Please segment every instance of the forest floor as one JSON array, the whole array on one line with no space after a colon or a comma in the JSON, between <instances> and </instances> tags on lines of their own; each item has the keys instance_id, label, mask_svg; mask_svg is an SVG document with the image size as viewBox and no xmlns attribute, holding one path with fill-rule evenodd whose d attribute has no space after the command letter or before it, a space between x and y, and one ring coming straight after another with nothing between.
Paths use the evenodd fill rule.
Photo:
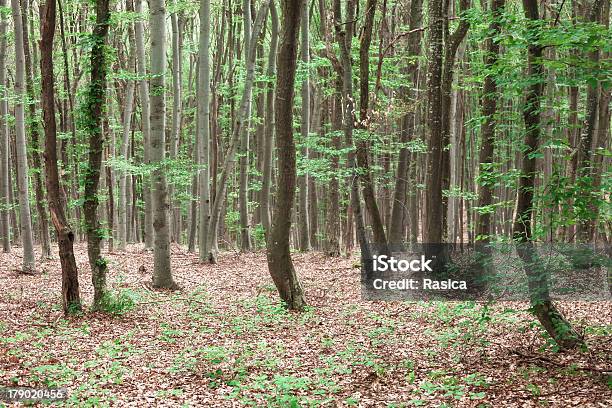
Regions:
<instances>
[{"instance_id":1,"label":"forest floor","mask_svg":"<svg viewBox=\"0 0 612 408\"><path fill-rule=\"evenodd\" d=\"M200 265L196 256L175 245L172 249L173 273L182 290L175 292L151 291L149 285L153 254L133 245L127 251L105 254L109 260L109 285L117 297L114 315L89 312L65 319L61 311L61 273L58 258L40 263L41 275L29 276L17 274L21 261L19 247L11 254L0 254L0 386L68 387L70 406L274 406L278 407L323 406L398 407L402 406L501 407L511 406L608 407L612 405L611 371L612 367L612 302L564 302L559 306L584 334L589 347L587 352L558 353L549 345L523 303L499 303L488 307L474 302L433 303L369 302L361 299L358 270L353 260L328 258L318 253L293 255L309 306L301 315L283 310L268 274L265 253L223 253L216 265ZM85 246L80 244L75 247L84 304L91 305L92 290Z\"/></svg>"}]
</instances>

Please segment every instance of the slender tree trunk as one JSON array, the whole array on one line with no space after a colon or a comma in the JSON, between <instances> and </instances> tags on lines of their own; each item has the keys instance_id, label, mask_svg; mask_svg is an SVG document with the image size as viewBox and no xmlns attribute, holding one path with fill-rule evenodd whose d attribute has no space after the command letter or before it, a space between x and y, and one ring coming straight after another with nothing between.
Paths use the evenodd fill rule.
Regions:
<instances>
[{"instance_id":1,"label":"slender tree trunk","mask_svg":"<svg viewBox=\"0 0 612 408\"><path fill-rule=\"evenodd\" d=\"M540 19L537 0L523 0L523 8L529 25L530 35L528 53L528 75L532 83L525 91L525 104L523 110L523 116L526 128L525 141L527 149L523 152L521 174L518 189L518 197L513 232L518 254L523 262L528 281L532 309L540 322L548 333L557 343L561 348L570 349L584 343L552 301L549 294L549 284L547 271L543 270L542 263L538 258L532 239L532 216L534 205L533 200L535 183L536 159L534 154L539 148L541 121L542 78L543 70L542 63L543 49L539 42L539 26L534 24Z\"/></svg>"},{"instance_id":2,"label":"slender tree trunk","mask_svg":"<svg viewBox=\"0 0 612 408\"><path fill-rule=\"evenodd\" d=\"M355 20L355 0L349 0L346 5L346 21L342 22L342 14L340 0L334 0L334 27L336 35L336 40L340 49L343 92L343 123L345 142L348 147L353 147L353 130L355 121L351 61L350 52ZM367 239L359 193L356 155L351 149L348 154L348 165L351 172L349 183L351 187L350 194L350 203L355 226L355 230L360 247L362 268L366 268L366 266L371 260L370 248ZM377 241L377 243L386 246L386 242ZM387 248L382 248L384 252Z\"/></svg>"},{"instance_id":3,"label":"slender tree trunk","mask_svg":"<svg viewBox=\"0 0 612 408\"><path fill-rule=\"evenodd\" d=\"M505 4L505 0L491 0L491 6L492 20L489 27L489 36L486 41L486 53L484 58L485 68L488 72L484 79L482 103L482 113L484 120L481 129L482 138L479 155L480 171L479 177L480 183L477 206L483 210L477 215L477 221L475 231L477 241L488 242L491 232L491 212L485 208L493 204L493 189L496 183L492 179L496 171L493 167L493 159L496 124L495 117L497 110L497 101L498 97L496 79L491 73L497 62L500 50L500 46L496 38L501 30L501 18Z\"/></svg>"},{"instance_id":4,"label":"slender tree trunk","mask_svg":"<svg viewBox=\"0 0 612 408\"><path fill-rule=\"evenodd\" d=\"M369 147L366 140L358 140L356 144L356 157L359 168L358 177L362 181L363 189L363 197L368 215L370 216L373 236L374 241L383 248L386 248L387 242L384 225L376 199L372 177L369 164ZM375 0L368 0L366 4L365 17L365 22L360 41L360 58L359 62L360 66L360 110L359 127L363 129L367 129L369 125L369 51L371 43L372 32L377 1ZM350 51L350 41L347 45Z\"/></svg>"},{"instance_id":5,"label":"slender tree trunk","mask_svg":"<svg viewBox=\"0 0 612 408\"><path fill-rule=\"evenodd\" d=\"M3 252L7 253L11 252L10 221L10 214L9 209L10 205L9 178L9 171L10 151L8 122L7 118L8 112L6 98L6 61L7 41L6 37L7 29L7 20L5 15L1 13L0 18L0 111L0 218ZM0 0L0 9L6 7L6 0Z\"/></svg>"},{"instance_id":6,"label":"slender tree trunk","mask_svg":"<svg viewBox=\"0 0 612 408\"><path fill-rule=\"evenodd\" d=\"M134 24L136 52L137 58L137 73L139 77L139 92L141 107L141 121L143 137L144 151L144 160L145 164L149 164L151 160L151 135L149 86L146 77L146 64L144 34L144 28L141 20L137 19ZM143 195L145 206L144 224L145 248L153 248L153 240L154 236L153 225L153 207L151 191L151 180L147 175L142 178L143 184ZM136 13L142 14L142 0L135 0L135 9Z\"/></svg>"},{"instance_id":7,"label":"slender tree trunk","mask_svg":"<svg viewBox=\"0 0 612 408\"><path fill-rule=\"evenodd\" d=\"M25 62L22 20L19 0L11 0L11 5L13 18L15 39L15 94L16 98L15 107L16 145L17 179L17 183L19 191L19 207L21 234L23 249L23 267L22 272L27 273L35 273L35 257L33 245L32 223L30 214L28 168L24 114L24 101L26 97L25 86Z\"/></svg>"},{"instance_id":8,"label":"slender tree trunk","mask_svg":"<svg viewBox=\"0 0 612 408\"><path fill-rule=\"evenodd\" d=\"M580 188L581 199L586 214L580 214L577 226L577 240L581 242L587 242L592 239L594 230L593 228L594 224L592 217L595 212L593 208L592 178L593 170L592 166L593 152L592 148L597 126L600 85L597 80L593 83L589 82L587 87L586 108L583 124L577 148L577 156L576 160L577 168L576 174L577 178L577 184ZM600 23L601 12L603 0L594 0L589 15L589 21L595 23ZM595 49L590 51L588 57L593 67L598 67L600 62L600 49Z\"/></svg>"},{"instance_id":9,"label":"slender tree trunk","mask_svg":"<svg viewBox=\"0 0 612 408\"><path fill-rule=\"evenodd\" d=\"M46 199L43 187L44 182L40 154L40 123L37 116L36 111L34 89L34 76L32 59L31 58L28 25L28 0L21 1L22 9L23 39L26 80L26 90L28 97L29 131L30 129L30 148L34 170L34 184L37 210L39 225L41 249L41 256L44 258L51 258L51 253L48 220L45 203Z\"/></svg>"},{"instance_id":10,"label":"slender tree trunk","mask_svg":"<svg viewBox=\"0 0 612 408\"><path fill-rule=\"evenodd\" d=\"M107 261L101 256L101 245L104 235L97 215L99 202L98 193L104 147L103 116L105 110L107 66L106 53L106 39L108 32L110 15L109 8L109 0L96 0L96 23L91 37L92 45L90 61L91 65L91 80L85 100L85 107L86 117L85 130L89 137L89 154L88 165L85 176L84 210L89 262L92 273L92 282L94 290L94 298L93 305L94 309L99 309L102 305L106 292Z\"/></svg>"},{"instance_id":11,"label":"slender tree trunk","mask_svg":"<svg viewBox=\"0 0 612 408\"><path fill-rule=\"evenodd\" d=\"M209 244L212 242L209 238L210 203L211 199L210 194L210 154L209 150L210 142L210 112L209 108L210 92L210 0L201 0L200 5L200 17L201 21L200 28L199 56L198 75L199 90L198 105L198 122L197 126L198 134L198 151L199 163L201 167L199 174L199 191L200 195L199 218L199 255L200 261L207 261L210 250Z\"/></svg>"},{"instance_id":12,"label":"slender tree trunk","mask_svg":"<svg viewBox=\"0 0 612 408\"><path fill-rule=\"evenodd\" d=\"M429 0L429 63L427 75L428 101L429 107L428 128L429 134L427 172L428 177L426 197L426 207L424 237L424 242L431 243L441 243L443 228L442 181L443 132L442 125L442 80L443 58L443 29L444 25L443 0Z\"/></svg>"},{"instance_id":13,"label":"slender tree trunk","mask_svg":"<svg viewBox=\"0 0 612 408\"><path fill-rule=\"evenodd\" d=\"M251 244L250 227L248 205L248 183L249 161L250 149L249 145L250 129L250 118L252 102L252 86L248 92L248 106L244 120L246 125L241 128L241 133L239 153L240 153L239 164L240 173L239 178L239 194L240 232L240 246L243 251L247 251L251 250ZM255 48L259 37L255 35L251 36L252 27L251 14L251 0L243 0L243 14L245 58L245 66L250 64L248 51L252 43Z\"/></svg>"},{"instance_id":14,"label":"slender tree trunk","mask_svg":"<svg viewBox=\"0 0 612 408\"><path fill-rule=\"evenodd\" d=\"M309 138L311 109L310 108L310 99L309 70L308 65L310 60L309 51L309 6L308 1L302 3L304 8L302 11L301 30L301 60L307 71L306 78L302 81L301 90L301 102L302 106L301 111L301 138L304 146L301 153L303 158L308 158L309 151L307 143ZM301 252L305 252L311 250L310 233L310 227L308 199L309 194L308 187L308 174L304 169L304 173L298 177L299 193L299 230L300 236L299 243Z\"/></svg>"},{"instance_id":15,"label":"slender tree trunk","mask_svg":"<svg viewBox=\"0 0 612 408\"><path fill-rule=\"evenodd\" d=\"M296 150L293 134L293 112L294 88L297 54L297 39L300 23L300 14L303 8L303 0L282 0L282 30L280 47L277 59L278 63L277 90L275 103L276 119L276 129L278 153L278 189L274 212L274 219L267 249L268 268L281 297L289 309L302 310L305 305L305 299L291 259L289 240L296 183Z\"/></svg>"},{"instance_id":16,"label":"slender tree trunk","mask_svg":"<svg viewBox=\"0 0 612 408\"><path fill-rule=\"evenodd\" d=\"M127 174L127 171L123 169L120 174L120 191L118 223L118 227L120 246L120 250L125 251L128 238L128 178L132 176ZM126 97L124 105L121 156L123 160L127 163L129 156L130 135L132 122L132 113L134 101L135 83L133 80L128 80L127 84ZM130 57L130 67L132 67L134 60ZM130 41L131 46L134 43Z\"/></svg>"},{"instance_id":17,"label":"slender tree trunk","mask_svg":"<svg viewBox=\"0 0 612 408\"><path fill-rule=\"evenodd\" d=\"M411 36L408 50L409 56L414 58L415 62L408 67L407 73L412 75L413 82L409 90L403 90L403 93L407 95L414 107L412 112L408 112L401 120L400 141L403 144L408 143L412 138L411 132L414 132L414 126L416 110L416 93L415 89L418 82L418 71L419 67L416 57L421 53L421 40L422 36L421 31L415 31L422 26L422 0L413 0L411 3L409 23L409 31L414 31ZM404 240L405 234L405 229L408 205L408 183L411 151L406 147L401 147L399 154L391 214L391 219L389 233L389 243L394 244L400 243Z\"/></svg>"},{"instance_id":18,"label":"slender tree trunk","mask_svg":"<svg viewBox=\"0 0 612 408\"><path fill-rule=\"evenodd\" d=\"M55 31L56 7L54 0L47 0L46 4L42 6L41 15L41 39L40 43L41 55L40 67L41 71L42 105L44 122L45 142L45 161L47 190L49 197L49 207L51 218L56 230L62 273L62 289L63 309L66 314L81 310L81 304L79 290L78 273L73 250L74 235L66 219L60 193L60 187L57 163L57 143L54 93L53 54L53 40Z\"/></svg>"},{"instance_id":19,"label":"slender tree trunk","mask_svg":"<svg viewBox=\"0 0 612 408\"><path fill-rule=\"evenodd\" d=\"M274 112L274 85L272 81L268 81L266 88L265 101L266 105L264 123L264 147L263 170L263 175L261 197L261 218L267 238L269 236L271 225L270 194L272 179L275 117ZM278 16L274 0L270 5L271 36L270 41L270 48L268 56L266 76L273 79L276 74L276 60L278 37Z\"/></svg>"},{"instance_id":20,"label":"slender tree trunk","mask_svg":"<svg viewBox=\"0 0 612 408\"><path fill-rule=\"evenodd\" d=\"M329 209L327 213L326 235L327 235L326 249L325 251L328 256L339 257L341 253L340 248L340 232L341 228L340 211L340 189L338 177L339 167L339 159L338 154L341 149L341 139L338 134L342 129L342 89L341 80L336 81L336 90L334 94L334 106L331 121L333 135L332 138L332 148L334 153L331 158L331 178L328 193L328 199Z\"/></svg>"},{"instance_id":21,"label":"slender tree trunk","mask_svg":"<svg viewBox=\"0 0 612 408\"><path fill-rule=\"evenodd\" d=\"M179 141L181 130L180 126L181 122L182 108L182 91L181 87L182 75L182 55L181 48L182 24L179 18L179 12L175 11L171 16L172 28L172 78L173 98L172 123L171 136L169 146L169 153L170 159L176 159L178 153ZM180 202L175 197L175 188L174 184L169 184L169 197L171 209L170 215L171 227L171 242L180 242Z\"/></svg>"}]
</instances>

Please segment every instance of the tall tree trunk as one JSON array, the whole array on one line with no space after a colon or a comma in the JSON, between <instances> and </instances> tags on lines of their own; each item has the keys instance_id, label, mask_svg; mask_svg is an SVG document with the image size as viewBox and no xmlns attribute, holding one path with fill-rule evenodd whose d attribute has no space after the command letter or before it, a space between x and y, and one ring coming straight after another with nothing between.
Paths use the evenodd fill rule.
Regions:
<instances>
[{"instance_id":1,"label":"tall tree trunk","mask_svg":"<svg viewBox=\"0 0 612 408\"><path fill-rule=\"evenodd\" d=\"M15 39L15 97L16 157L18 173L17 181L19 192L19 206L21 234L23 249L23 267L22 272L27 273L35 273L35 257L33 245L32 223L30 214L28 168L24 114L24 101L26 97L25 88L25 62L22 20L19 0L11 0L11 5L13 18Z\"/></svg>"},{"instance_id":2,"label":"tall tree trunk","mask_svg":"<svg viewBox=\"0 0 612 408\"><path fill-rule=\"evenodd\" d=\"M252 101L252 86L248 92L248 105L245 117L245 125L241 129L240 146L239 151L240 155L239 162L239 194L240 232L240 248L244 251L249 251L251 247L250 227L248 205L248 184L249 162L250 149L249 145L250 129L250 120ZM251 0L243 0L243 15L245 58L245 66L249 65L249 56L247 51L250 47L252 43L255 48L258 40L258 35L251 35L252 30L251 11Z\"/></svg>"},{"instance_id":3,"label":"tall tree trunk","mask_svg":"<svg viewBox=\"0 0 612 408\"><path fill-rule=\"evenodd\" d=\"M577 184L580 188L582 213L579 217L576 230L577 236L577 240L581 242L587 242L592 239L594 230L594 224L593 215L597 212L593 208L592 178L593 170L592 166L593 152L592 148L597 126L600 85L598 81L590 82L587 87L586 110L580 137L577 148L576 169ZM588 18L590 22L596 23L600 23L601 12L603 0L594 0ZM588 57L595 71L600 64L600 49L595 49L590 51Z\"/></svg>"},{"instance_id":4,"label":"tall tree trunk","mask_svg":"<svg viewBox=\"0 0 612 408\"><path fill-rule=\"evenodd\" d=\"M384 224L377 204L374 189L374 185L370 169L368 153L369 147L366 140L358 140L356 144L356 157L359 168L358 177L362 181L363 189L363 197L366 207L367 212L370 216L373 236L374 241L383 248L386 248L387 240L384 228ZM369 52L371 42L372 32L377 1L375 0L368 0L366 5L365 16L365 22L360 41L360 108L359 128L367 129L369 125ZM350 41L347 45L350 52Z\"/></svg>"},{"instance_id":5,"label":"tall tree trunk","mask_svg":"<svg viewBox=\"0 0 612 408\"><path fill-rule=\"evenodd\" d=\"M9 158L10 154L9 135L7 116L8 112L6 98L6 61L7 41L6 37L7 27L7 20L5 15L1 14L0 17L0 107L0 218L3 252L7 253L11 252L10 227L10 214L9 209L10 205L9 180ZM6 7L6 0L0 0L0 9Z\"/></svg>"},{"instance_id":6,"label":"tall tree trunk","mask_svg":"<svg viewBox=\"0 0 612 408\"><path fill-rule=\"evenodd\" d=\"M269 236L271 225L270 194L272 179L272 171L273 159L275 115L274 114L274 85L272 81L268 81L266 88L265 103L266 103L264 123L264 147L263 170L263 175L261 197L261 218L267 238ZM274 0L270 5L270 17L271 27L270 48L268 56L266 75L269 78L274 78L276 74L276 60L278 37L278 16Z\"/></svg>"},{"instance_id":7,"label":"tall tree trunk","mask_svg":"<svg viewBox=\"0 0 612 408\"><path fill-rule=\"evenodd\" d=\"M152 174L153 228L154 226L154 261L153 286L159 288L176 289L176 285L172 278L170 260L170 236L168 214L169 209L167 185L165 173L166 169L164 164L165 154L165 116L166 112L165 99L165 71L166 65L165 50L166 46L165 17L165 0L151 0L150 7L151 57L151 86L152 90L150 95L151 155L151 163L154 168Z\"/></svg>"},{"instance_id":8,"label":"tall tree trunk","mask_svg":"<svg viewBox=\"0 0 612 408\"><path fill-rule=\"evenodd\" d=\"M412 138L412 132L414 132L414 126L416 110L416 88L418 80L418 69L419 69L417 57L421 51L421 40L422 36L421 31L415 31L422 26L422 0L413 0L410 7L409 30L414 32L411 36L408 51L408 56L414 58L414 62L408 67L407 74L412 76L413 82L410 89L403 90L413 107L411 112L409 112L401 119L400 140L402 144L408 143ZM411 151L407 147L403 146L400 150L399 154L392 207L389 234L389 243L394 244L401 243L405 237L405 231L408 203L407 199L408 195L408 184L410 160Z\"/></svg>"},{"instance_id":9,"label":"tall tree trunk","mask_svg":"<svg viewBox=\"0 0 612 408\"><path fill-rule=\"evenodd\" d=\"M338 134L342 129L342 85L340 80L336 80L336 90L333 95L334 105L331 119L332 131L332 148L334 153L331 158L331 178L328 191L328 201L329 209L327 212L326 234L327 238L325 251L328 256L337 257L341 255L340 246L340 234L341 230L340 209L340 189L338 177L339 167L339 159L338 154L341 149L341 139Z\"/></svg>"},{"instance_id":10,"label":"tall tree trunk","mask_svg":"<svg viewBox=\"0 0 612 408\"><path fill-rule=\"evenodd\" d=\"M430 243L441 243L443 228L442 181L443 132L442 125L442 84L443 52L444 4L443 0L429 0L429 7L429 63L427 75L428 101L429 108L428 117L428 129L429 133L427 171L428 178L426 196L426 206L424 236L423 242Z\"/></svg>"},{"instance_id":11,"label":"tall tree trunk","mask_svg":"<svg viewBox=\"0 0 612 408\"><path fill-rule=\"evenodd\" d=\"M582 340L550 299L548 273L542 268L543 264L538 258L532 239L532 218L535 181L536 163L535 153L539 147L541 120L542 79L543 69L542 64L543 48L540 44L540 29L537 23L540 18L537 0L523 0L523 6L530 33L528 52L528 75L532 83L525 91L525 104L523 108L523 116L526 130L525 137L525 144L527 148L523 151L521 174L518 189L518 195L513 232L518 254L524 265L524 269L527 276L532 309L540 322L548 333L557 343L561 348L570 349L582 343Z\"/></svg>"},{"instance_id":12,"label":"tall tree trunk","mask_svg":"<svg viewBox=\"0 0 612 408\"><path fill-rule=\"evenodd\" d=\"M68 313L81 310L81 304L79 290L78 273L73 248L74 235L66 219L60 193L60 187L58 169L56 126L54 93L53 54L53 40L55 31L56 7L54 0L47 0L41 11L41 39L40 43L41 55L40 67L41 69L42 107L45 126L45 161L47 190L49 197L49 208L52 221L56 230L62 273L62 296L64 313Z\"/></svg>"},{"instance_id":13,"label":"tall tree trunk","mask_svg":"<svg viewBox=\"0 0 612 408\"><path fill-rule=\"evenodd\" d=\"M477 222L475 228L476 240L488 243L491 232L491 211L485 208L493 204L493 190L495 183L492 178L496 171L493 167L493 159L496 124L495 117L497 110L497 101L498 97L496 79L492 73L497 62L500 50L500 45L496 39L501 30L501 18L505 4L505 0L491 0L491 16L492 20L489 26L489 36L486 41L486 53L484 59L486 74L484 81L482 103L482 113L484 121L481 127L482 139L479 154L480 171L478 176L480 183L477 206L483 210L477 215Z\"/></svg>"},{"instance_id":14,"label":"tall tree trunk","mask_svg":"<svg viewBox=\"0 0 612 408\"><path fill-rule=\"evenodd\" d=\"M120 250L125 251L128 238L128 179L130 176L124 168L120 173L120 192L119 203L118 226L118 232L120 244ZM135 85L135 81L128 79L127 84L126 96L124 104L123 119L122 141L121 150L121 158L127 163L129 156L129 150L132 121L132 113L134 101ZM133 35L130 35L130 50L129 67L133 68L134 59L133 56Z\"/></svg>"},{"instance_id":15,"label":"tall tree trunk","mask_svg":"<svg viewBox=\"0 0 612 408\"><path fill-rule=\"evenodd\" d=\"M172 126L169 147L169 155L170 159L176 159L178 153L179 141L181 130L182 100L182 54L181 50L182 24L179 17L179 11L175 11L171 16L172 32L172 79L173 97L172 120ZM175 186L171 182L169 189L171 232L171 242L180 242L180 203L175 197Z\"/></svg>"},{"instance_id":16,"label":"tall tree trunk","mask_svg":"<svg viewBox=\"0 0 612 408\"><path fill-rule=\"evenodd\" d=\"M139 78L139 92L141 107L141 121L143 137L144 151L144 160L145 164L149 164L151 160L151 135L149 86L146 77L146 64L144 34L143 22L138 18L134 23L135 39L137 62L137 73ZM143 183L143 195L145 206L144 224L145 248L153 248L153 240L154 236L153 223L153 207L151 191L151 181L149 177L145 175L142 179ZM135 0L135 9L136 13L142 14L142 0Z\"/></svg>"},{"instance_id":17,"label":"tall tree trunk","mask_svg":"<svg viewBox=\"0 0 612 408\"><path fill-rule=\"evenodd\" d=\"M96 0L96 23L91 37L92 45L90 61L91 65L91 80L85 100L85 113L86 117L85 130L89 137L89 152L88 165L85 175L84 208L85 224L87 238L89 263L92 271L92 282L94 290L94 297L93 306L95 310L102 307L106 291L107 262L101 255L101 245L104 234L97 215L99 202L98 193L104 147L103 118L107 81L106 39L108 32L110 15L109 8L109 0Z\"/></svg>"},{"instance_id":18,"label":"tall tree trunk","mask_svg":"<svg viewBox=\"0 0 612 408\"><path fill-rule=\"evenodd\" d=\"M300 15L303 8L303 0L282 0L282 30L280 47L277 59L278 63L277 90L275 102L276 120L275 125L276 129L278 153L278 189L274 212L274 219L268 243L267 253L268 267L281 298L289 309L302 310L305 305L305 299L291 259L289 240L296 184L296 150L293 134L293 107L297 52L297 39L300 23Z\"/></svg>"},{"instance_id":19,"label":"tall tree trunk","mask_svg":"<svg viewBox=\"0 0 612 408\"><path fill-rule=\"evenodd\" d=\"M306 159L309 153L308 145L308 141L310 129L310 118L311 114L310 101L309 69L308 66L310 60L309 53L309 5L307 1L302 3L304 8L302 11L301 30L301 60L307 72L305 79L302 82L301 97L302 101L301 118L301 138L304 145L302 149L302 157ZM310 236L310 227L308 199L309 194L308 187L308 174L304 169L304 173L298 177L299 193L299 214L300 250L304 252L309 251L311 247Z\"/></svg>"},{"instance_id":20,"label":"tall tree trunk","mask_svg":"<svg viewBox=\"0 0 612 408\"><path fill-rule=\"evenodd\" d=\"M200 167L199 178L199 240L199 261L206 261L209 255L211 242L209 238L210 202L210 179L211 175L210 168L210 112L209 108L210 92L210 0L200 0L200 31L198 75L198 88L199 94L197 106L198 154Z\"/></svg>"},{"instance_id":21,"label":"tall tree trunk","mask_svg":"<svg viewBox=\"0 0 612 408\"><path fill-rule=\"evenodd\" d=\"M45 258L51 258L51 253L48 220L45 203L46 199L43 187L44 182L40 154L40 123L37 116L35 103L33 62L31 58L28 25L28 0L21 1L22 13L24 55L26 79L26 90L28 97L28 105L30 137L30 147L34 169L34 184L37 210L39 225L41 249L41 256Z\"/></svg>"},{"instance_id":22,"label":"tall tree trunk","mask_svg":"<svg viewBox=\"0 0 612 408\"><path fill-rule=\"evenodd\" d=\"M348 147L353 147L353 130L355 121L351 61L350 46L354 30L355 14L355 0L349 0L346 5L346 21L342 22L342 13L340 0L334 0L334 27L336 35L336 40L340 48L343 95L343 123L345 142ZM357 162L355 152L351 149L348 154L348 165L351 172L349 182L350 188L350 203L355 226L355 230L360 247L362 268L367 268L367 264L371 261L370 247L367 240L359 193L357 169ZM378 240L376 244L382 244ZM386 242L382 243L386 247Z\"/></svg>"}]
</instances>

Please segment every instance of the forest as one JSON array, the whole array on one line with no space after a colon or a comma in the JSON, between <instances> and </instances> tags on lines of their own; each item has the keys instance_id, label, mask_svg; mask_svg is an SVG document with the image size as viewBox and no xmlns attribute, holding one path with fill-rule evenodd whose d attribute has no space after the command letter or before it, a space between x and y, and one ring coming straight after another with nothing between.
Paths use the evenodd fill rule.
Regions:
<instances>
[{"instance_id":1,"label":"forest","mask_svg":"<svg viewBox=\"0 0 612 408\"><path fill-rule=\"evenodd\" d=\"M0 406L44 405L96 407L116 406L271 407L603 407L612 405L612 139L611 135L612 37L609 0L9 0L0 0L0 397Z\"/></svg>"}]
</instances>

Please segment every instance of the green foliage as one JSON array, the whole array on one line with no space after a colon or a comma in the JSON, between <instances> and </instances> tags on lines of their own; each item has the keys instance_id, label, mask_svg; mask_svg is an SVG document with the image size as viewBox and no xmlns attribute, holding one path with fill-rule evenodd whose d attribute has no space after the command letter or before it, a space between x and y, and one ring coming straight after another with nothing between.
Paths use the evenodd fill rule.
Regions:
<instances>
[{"instance_id":1,"label":"green foliage","mask_svg":"<svg viewBox=\"0 0 612 408\"><path fill-rule=\"evenodd\" d=\"M100 304L100 310L115 316L120 316L129 312L135 308L139 297L136 293L128 289L122 289L118 291L107 291Z\"/></svg>"}]
</instances>

